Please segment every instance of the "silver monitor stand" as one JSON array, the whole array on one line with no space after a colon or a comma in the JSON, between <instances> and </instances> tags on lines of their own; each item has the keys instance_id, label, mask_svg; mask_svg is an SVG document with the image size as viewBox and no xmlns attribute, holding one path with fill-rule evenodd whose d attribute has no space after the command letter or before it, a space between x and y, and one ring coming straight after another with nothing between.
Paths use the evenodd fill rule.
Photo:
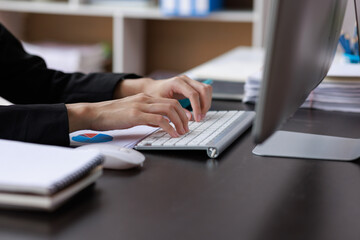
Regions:
<instances>
[{"instance_id":1,"label":"silver monitor stand","mask_svg":"<svg viewBox=\"0 0 360 240\"><path fill-rule=\"evenodd\" d=\"M293 158L319 159L326 160L347 161L354 160L360 157L360 139L339 137L322 135L304 133L285 131L277 131L263 143L257 145L252 152L257 155L264 156L288 157Z\"/></svg>"}]
</instances>

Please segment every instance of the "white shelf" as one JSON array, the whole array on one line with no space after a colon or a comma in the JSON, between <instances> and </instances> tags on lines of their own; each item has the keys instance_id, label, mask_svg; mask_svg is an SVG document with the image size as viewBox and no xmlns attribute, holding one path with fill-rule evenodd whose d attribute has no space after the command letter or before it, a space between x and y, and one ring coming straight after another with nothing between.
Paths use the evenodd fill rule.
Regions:
<instances>
[{"instance_id":1,"label":"white shelf","mask_svg":"<svg viewBox=\"0 0 360 240\"><path fill-rule=\"evenodd\" d=\"M142 12L140 11L123 11L124 16L129 18L154 19L175 20L194 21L204 21L237 22L252 22L256 19L255 14L251 11L220 11L212 13L208 16L204 17L171 17L162 15L159 9L155 8L157 9L147 10Z\"/></svg>"},{"instance_id":2,"label":"white shelf","mask_svg":"<svg viewBox=\"0 0 360 240\"><path fill-rule=\"evenodd\" d=\"M131 7L99 5L81 4L72 4L64 2L40 2L5 0L0 0L0 10L7 11L50 14L73 15L100 16L108 17L121 16L130 18L145 19L185 20L212 21L239 22L252 22L256 19L253 11L223 11L215 12L206 17L168 17L162 15L158 7Z\"/></svg>"},{"instance_id":3,"label":"white shelf","mask_svg":"<svg viewBox=\"0 0 360 240\"><path fill-rule=\"evenodd\" d=\"M7 11L21 12L32 13L60 14L71 15L77 15L100 16L106 16L111 17L118 12L115 8L84 5L73 4L58 2L38 2L22 1L18 1L0 0L0 10Z\"/></svg>"}]
</instances>

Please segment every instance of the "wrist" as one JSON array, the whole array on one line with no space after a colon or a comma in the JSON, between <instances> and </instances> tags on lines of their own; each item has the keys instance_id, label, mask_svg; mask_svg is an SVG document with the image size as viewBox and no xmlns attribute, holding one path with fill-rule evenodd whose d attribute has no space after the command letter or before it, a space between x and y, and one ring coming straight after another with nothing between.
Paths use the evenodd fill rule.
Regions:
<instances>
[{"instance_id":1,"label":"wrist","mask_svg":"<svg viewBox=\"0 0 360 240\"><path fill-rule=\"evenodd\" d=\"M119 83L116 87L114 93L114 99L118 99L134 95L141 93L146 93L146 87L154 81L153 79L149 78L140 78L138 79L125 79L120 82Z\"/></svg>"},{"instance_id":2,"label":"wrist","mask_svg":"<svg viewBox=\"0 0 360 240\"><path fill-rule=\"evenodd\" d=\"M87 103L78 103L74 104L67 104L65 105L67 109L69 126L69 132L72 132L84 129L90 129L91 125L91 104Z\"/></svg>"}]
</instances>

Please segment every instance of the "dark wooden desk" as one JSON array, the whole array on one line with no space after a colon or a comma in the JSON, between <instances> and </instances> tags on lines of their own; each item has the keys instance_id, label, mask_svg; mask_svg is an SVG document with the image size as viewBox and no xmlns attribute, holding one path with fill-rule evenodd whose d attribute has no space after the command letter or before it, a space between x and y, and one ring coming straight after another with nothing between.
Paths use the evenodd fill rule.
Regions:
<instances>
[{"instance_id":1,"label":"dark wooden desk","mask_svg":"<svg viewBox=\"0 0 360 240\"><path fill-rule=\"evenodd\" d=\"M125 239L129 240L154 239L240 239L244 240L295 239L335 239L360 239L360 171L359 162L338 162L277 158L265 158L252 155L251 151L254 146L249 131L233 144L216 160L208 160L205 152L193 152L167 151L145 152L147 159L144 169L125 171L106 171L94 188L84 192L53 214L0 210L0 239ZM319 111L299 110L291 121L286 125L284 129L352 137L360 137L360 114L336 113ZM245 107L239 103L227 102L214 102L213 109L232 109Z\"/></svg>"}]
</instances>

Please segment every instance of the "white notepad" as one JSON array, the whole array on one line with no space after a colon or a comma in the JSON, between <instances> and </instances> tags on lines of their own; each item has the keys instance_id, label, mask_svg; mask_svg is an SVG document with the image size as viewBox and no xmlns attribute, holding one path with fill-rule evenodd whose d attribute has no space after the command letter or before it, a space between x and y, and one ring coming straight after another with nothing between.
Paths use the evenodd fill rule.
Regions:
<instances>
[{"instance_id":1,"label":"white notepad","mask_svg":"<svg viewBox=\"0 0 360 240\"><path fill-rule=\"evenodd\" d=\"M93 170L87 175L62 190L51 195L45 195L22 193L0 192L0 206L5 208L18 209L30 209L52 211L56 209L66 201L79 192L86 188L92 184L101 176L102 172L102 167L100 166Z\"/></svg>"},{"instance_id":2,"label":"white notepad","mask_svg":"<svg viewBox=\"0 0 360 240\"><path fill-rule=\"evenodd\" d=\"M81 179L102 163L102 155L97 151L82 151L68 148L27 143L4 140L0 140L0 192L17 193L26 193L44 195L51 195L58 192Z\"/></svg>"}]
</instances>

